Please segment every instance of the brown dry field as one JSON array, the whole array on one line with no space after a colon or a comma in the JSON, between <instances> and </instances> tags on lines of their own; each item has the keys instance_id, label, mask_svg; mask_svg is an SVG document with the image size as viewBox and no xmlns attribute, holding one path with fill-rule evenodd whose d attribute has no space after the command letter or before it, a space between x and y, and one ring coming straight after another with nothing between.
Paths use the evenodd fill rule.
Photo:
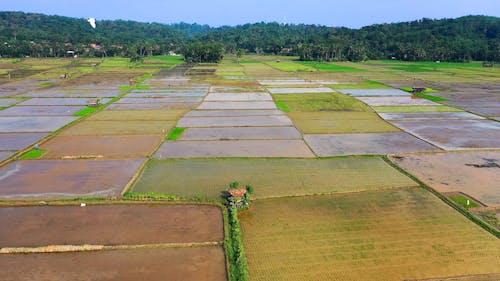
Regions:
<instances>
[{"instance_id":1,"label":"brown dry field","mask_svg":"<svg viewBox=\"0 0 500 281\"><path fill-rule=\"evenodd\" d=\"M170 243L188 243L219 242L223 240L223 230L222 213L219 207L204 205L90 205L86 207L74 206L53 206L15 207L0 207L0 225L9 226L0 228L0 247L34 247L54 245L136 245Z\"/></svg>"},{"instance_id":2,"label":"brown dry field","mask_svg":"<svg viewBox=\"0 0 500 281\"><path fill-rule=\"evenodd\" d=\"M443 193L452 192L461 192L466 194L488 206L500 206L500 170L498 167L484 168L478 168L469 165L482 165L490 163L495 163L500 164L500 151L493 151L489 152L454 152L440 153L418 154L405 154L390 158L397 164L430 186Z\"/></svg>"},{"instance_id":3,"label":"brown dry field","mask_svg":"<svg viewBox=\"0 0 500 281\"><path fill-rule=\"evenodd\" d=\"M66 129L59 134L63 136L79 136L84 135L91 136L100 135L98 136L107 135L135 135L158 134L166 135L175 125L176 121L150 121L146 122L142 121L89 121L85 120L72 127Z\"/></svg>"},{"instance_id":4,"label":"brown dry field","mask_svg":"<svg viewBox=\"0 0 500 281\"><path fill-rule=\"evenodd\" d=\"M178 119L184 115L188 111L184 110L122 110L118 111L108 110L104 110L94 115L87 119L91 121L174 121Z\"/></svg>"},{"instance_id":5,"label":"brown dry field","mask_svg":"<svg viewBox=\"0 0 500 281\"><path fill-rule=\"evenodd\" d=\"M12 255L0 255L0 276L3 281L87 281L91 280L108 281L132 281L143 280L152 281L175 280L206 281L227 281L224 250L220 247L202 247L200 248L173 248L151 249L97 251L76 253Z\"/></svg>"},{"instance_id":6,"label":"brown dry field","mask_svg":"<svg viewBox=\"0 0 500 281\"><path fill-rule=\"evenodd\" d=\"M43 155L43 159L57 159L65 157L76 157L95 156L107 158L132 158L145 157L151 154L154 150L160 144L163 139L163 135L132 135L130 136L57 136L40 146L42 149L48 151Z\"/></svg>"},{"instance_id":7,"label":"brown dry field","mask_svg":"<svg viewBox=\"0 0 500 281\"><path fill-rule=\"evenodd\" d=\"M297 128L305 134L330 134L353 133L369 133L392 132L396 132L400 131L399 129L386 122L375 113L369 112L292 112L287 114L290 116Z\"/></svg>"},{"instance_id":8,"label":"brown dry field","mask_svg":"<svg viewBox=\"0 0 500 281\"><path fill-rule=\"evenodd\" d=\"M5 199L22 198L52 198L110 196L119 196L123 189L139 169L146 159L140 158L138 159L116 160L26 160L14 162L2 167L0 171L0 197Z\"/></svg>"}]
</instances>

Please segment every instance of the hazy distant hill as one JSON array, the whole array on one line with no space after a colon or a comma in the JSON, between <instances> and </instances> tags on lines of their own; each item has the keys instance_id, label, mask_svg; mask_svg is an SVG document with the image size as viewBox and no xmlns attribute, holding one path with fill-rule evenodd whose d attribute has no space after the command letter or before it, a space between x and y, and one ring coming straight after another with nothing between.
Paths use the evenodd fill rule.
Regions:
<instances>
[{"instance_id":1,"label":"hazy distant hill","mask_svg":"<svg viewBox=\"0 0 500 281\"><path fill-rule=\"evenodd\" d=\"M451 61L474 60L493 60L500 61L500 17L470 16L454 19L435 20L427 19L402 23L374 25L359 29L337 28L314 25L286 25L275 23L259 23L228 27L213 28L206 25L180 23L171 25L118 20L114 21L98 21L95 30L83 19L18 12L0 12L0 53L1 57L34 56L65 56L71 50L82 56L140 55L163 54L169 51L180 51L184 45L195 41L214 42L221 42L230 53L242 48L248 52L299 55L305 60L352 60L396 58L410 60L434 60Z\"/></svg>"}]
</instances>

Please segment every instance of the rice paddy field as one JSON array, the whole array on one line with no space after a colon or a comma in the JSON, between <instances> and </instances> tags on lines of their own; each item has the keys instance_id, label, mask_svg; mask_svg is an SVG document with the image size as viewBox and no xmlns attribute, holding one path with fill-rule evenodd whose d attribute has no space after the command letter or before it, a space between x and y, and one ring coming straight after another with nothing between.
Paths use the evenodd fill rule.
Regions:
<instances>
[{"instance_id":1,"label":"rice paddy field","mask_svg":"<svg viewBox=\"0 0 500 281\"><path fill-rule=\"evenodd\" d=\"M302 62L291 56L227 55L220 64L184 65L182 56L146 57L143 62L132 62L127 58L0 59L0 224L11 226L0 229L0 280L101 280L105 279L134 280L225 280L234 281L235 267L248 272L249 280L343 280L397 281L450 280L483 281L500 280L500 244L496 230L500 229L498 204L499 92L500 73L497 67L484 68L480 62L452 63L386 61L346 62ZM250 208L232 216L222 199L232 182L252 190ZM428 87L425 95L412 95L411 87ZM243 253L247 256L235 261L235 254Z\"/></svg>"},{"instance_id":2,"label":"rice paddy field","mask_svg":"<svg viewBox=\"0 0 500 281\"><path fill-rule=\"evenodd\" d=\"M294 123L301 132L305 134L328 134L351 133L368 133L391 132L398 132L399 129L381 119L378 115L372 112L291 112L289 115Z\"/></svg>"},{"instance_id":3,"label":"rice paddy field","mask_svg":"<svg viewBox=\"0 0 500 281\"><path fill-rule=\"evenodd\" d=\"M254 197L258 199L273 197L339 193L416 186L414 182L391 167L381 159L376 157L351 157L353 158L323 159L247 159L243 158L209 159L187 159L153 160L148 163L144 172L131 190L138 192L147 192L147 191L185 196L200 196L216 199L230 182L237 181L245 185L251 185L259 188Z\"/></svg>"},{"instance_id":4,"label":"rice paddy field","mask_svg":"<svg viewBox=\"0 0 500 281\"><path fill-rule=\"evenodd\" d=\"M250 280L380 280L389 281L417 279L446 276L455 276L498 272L500 246L498 239L474 224L423 189L413 188L409 189L382 191L373 191L354 194L261 200L255 202L251 210L240 214L249 267Z\"/></svg>"}]
</instances>

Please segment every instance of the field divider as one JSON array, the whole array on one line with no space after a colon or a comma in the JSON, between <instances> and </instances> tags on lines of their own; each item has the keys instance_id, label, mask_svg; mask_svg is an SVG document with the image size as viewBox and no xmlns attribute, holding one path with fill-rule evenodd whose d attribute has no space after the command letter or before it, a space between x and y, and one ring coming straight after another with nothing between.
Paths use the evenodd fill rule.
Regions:
<instances>
[{"instance_id":1,"label":"field divider","mask_svg":"<svg viewBox=\"0 0 500 281\"><path fill-rule=\"evenodd\" d=\"M252 197L252 201L269 200L283 198L296 198L301 197L324 196L330 196L356 194L368 193L373 192L382 192L394 190L404 190L408 189L419 188L418 184L416 183L415 185L405 186L394 187L382 188L374 190L367 189L367 190L350 191L340 192L331 192L304 194L293 195L279 196L256 197Z\"/></svg>"},{"instance_id":2,"label":"field divider","mask_svg":"<svg viewBox=\"0 0 500 281\"><path fill-rule=\"evenodd\" d=\"M383 156L382 159L394 168L410 178L414 181L418 183L421 187L427 190L464 216L468 219L482 228L492 234L497 238L500 238L500 231L496 229L465 208L456 203L451 199L436 190L417 178L417 177L413 175L390 160L387 156Z\"/></svg>"},{"instance_id":3,"label":"field divider","mask_svg":"<svg viewBox=\"0 0 500 281\"><path fill-rule=\"evenodd\" d=\"M101 107L94 111L89 114L81 116L75 116L80 117L66 124L60 128L56 130L49 133L48 135L41 139L20 150L16 153L0 162L0 168L18 159L19 157L32 150L34 144L42 144L52 139L58 135L64 130L77 124L87 119L91 116L103 110L123 97L127 94L131 92L134 88L126 90L122 91L119 95L114 97L109 101L101 106Z\"/></svg>"},{"instance_id":4,"label":"field divider","mask_svg":"<svg viewBox=\"0 0 500 281\"><path fill-rule=\"evenodd\" d=\"M173 248L194 248L205 247L222 246L224 241L216 241L214 242L204 242L182 243L168 243L150 244L128 245L115 245L111 246L86 244L82 245L54 245L38 247L10 247L0 248L0 254L23 254L46 253L55 253L78 252L99 251L122 250L150 249Z\"/></svg>"}]
</instances>

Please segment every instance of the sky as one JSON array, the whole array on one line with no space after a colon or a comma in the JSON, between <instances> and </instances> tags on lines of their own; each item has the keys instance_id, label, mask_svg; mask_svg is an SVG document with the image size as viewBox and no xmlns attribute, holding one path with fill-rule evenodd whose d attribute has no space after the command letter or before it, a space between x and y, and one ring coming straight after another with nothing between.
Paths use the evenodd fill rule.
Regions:
<instances>
[{"instance_id":1,"label":"sky","mask_svg":"<svg viewBox=\"0 0 500 281\"><path fill-rule=\"evenodd\" d=\"M180 1L160 0L142 0L138 1L124 0L80 0L76 1L64 0L0 0L0 11L22 11L81 18L87 18L92 17L98 20L109 19L119 19L146 22L173 23L182 22L208 24L212 26L231 25L259 22L268 22L318 24L337 27L341 26L356 28L373 24L409 21L420 19L425 17L434 19L449 18L454 18L467 15L487 15L500 17L500 0L341 0L289 0L285 1L267 0L240 1L236 0L184 0Z\"/></svg>"}]
</instances>

